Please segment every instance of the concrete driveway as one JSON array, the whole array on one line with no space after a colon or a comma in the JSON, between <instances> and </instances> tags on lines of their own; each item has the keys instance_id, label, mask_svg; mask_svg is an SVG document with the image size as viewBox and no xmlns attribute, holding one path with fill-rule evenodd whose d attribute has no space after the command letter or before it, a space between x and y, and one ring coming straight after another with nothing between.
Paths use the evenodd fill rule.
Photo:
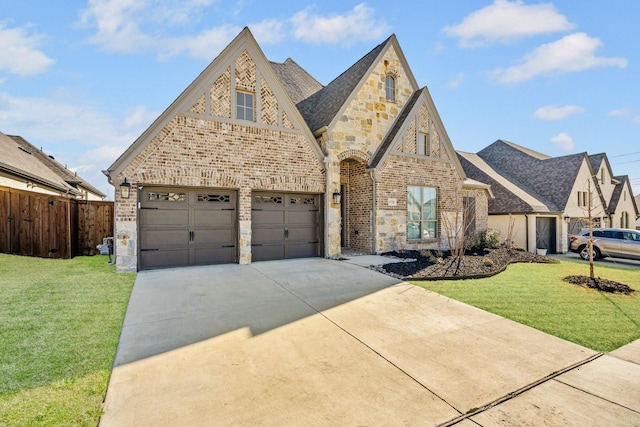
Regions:
<instances>
[{"instance_id":1,"label":"concrete driveway","mask_svg":"<svg viewBox=\"0 0 640 427\"><path fill-rule=\"evenodd\" d=\"M515 425L580 426L640 425L640 345L636 342L607 356L353 264L367 264L363 257L353 263L318 259L309 259L255 263L249 266L227 265L143 272L138 275L128 308L100 426L329 425L408 425L511 426Z\"/></svg>"}]
</instances>

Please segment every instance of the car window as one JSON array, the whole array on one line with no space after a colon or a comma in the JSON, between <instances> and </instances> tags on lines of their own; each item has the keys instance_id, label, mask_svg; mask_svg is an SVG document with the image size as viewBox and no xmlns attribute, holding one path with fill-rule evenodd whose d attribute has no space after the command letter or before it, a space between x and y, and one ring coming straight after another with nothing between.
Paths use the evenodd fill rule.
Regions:
<instances>
[{"instance_id":1,"label":"car window","mask_svg":"<svg viewBox=\"0 0 640 427\"><path fill-rule=\"evenodd\" d=\"M633 241L640 242L640 233L626 232L624 235L625 240L629 240Z\"/></svg>"},{"instance_id":2,"label":"car window","mask_svg":"<svg viewBox=\"0 0 640 427\"><path fill-rule=\"evenodd\" d=\"M603 231L601 230L593 230L593 237L607 237Z\"/></svg>"}]
</instances>

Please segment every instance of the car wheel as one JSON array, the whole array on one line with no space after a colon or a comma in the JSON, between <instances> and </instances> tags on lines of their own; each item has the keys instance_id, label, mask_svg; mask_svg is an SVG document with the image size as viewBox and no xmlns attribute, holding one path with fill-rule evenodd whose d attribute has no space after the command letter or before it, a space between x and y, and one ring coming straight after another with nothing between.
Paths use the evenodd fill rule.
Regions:
<instances>
[{"instance_id":1,"label":"car wheel","mask_svg":"<svg viewBox=\"0 0 640 427\"><path fill-rule=\"evenodd\" d=\"M584 246L580 251L579 254L582 259L586 261L589 261L589 253L588 246ZM597 260L600 256L600 254L597 248L595 247L594 246L592 250L593 254L593 260Z\"/></svg>"}]
</instances>

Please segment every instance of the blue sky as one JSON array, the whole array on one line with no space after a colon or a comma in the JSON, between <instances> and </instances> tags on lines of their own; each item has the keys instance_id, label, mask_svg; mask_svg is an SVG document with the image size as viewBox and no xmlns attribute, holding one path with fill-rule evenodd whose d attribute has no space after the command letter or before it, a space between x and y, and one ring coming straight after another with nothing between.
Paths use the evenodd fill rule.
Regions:
<instances>
[{"instance_id":1,"label":"blue sky","mask_svg":"<svg viewBox=\"0 0 640 427\"><path fill-rule=\"evenodd\" d=\"M474 153L502 138L555 157L585 151L591 154L606 152L616 175L630 175L635 194L640 194L640 24L640 2L629 0L558 0L550 2L506 0L338 1L166 0L92 0L86 1L0 0L0 132L20 135L53 156L112 197L113 190L100 171L108 167L197 76L243 28L248 25L269 60L282 62L289 56L325 85L394 32L419 85L428 87L455 149Z\"/></svg>"}]
</instances>

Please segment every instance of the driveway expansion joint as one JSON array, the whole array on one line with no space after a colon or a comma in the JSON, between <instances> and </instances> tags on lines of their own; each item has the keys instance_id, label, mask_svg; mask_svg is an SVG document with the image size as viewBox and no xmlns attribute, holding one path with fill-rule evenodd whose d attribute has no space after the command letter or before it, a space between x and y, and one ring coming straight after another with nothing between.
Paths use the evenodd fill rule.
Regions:
<instances>
[{"instance_id":1,"label":"driveway expansion joint","mask_svg":"<svg viewBox=\"0 0 640 427\"><path fill-rule=\"evenodd\" d=\"M448 427L459 423L466 419L486 411L496 406L514 398L542 384L555 379L561 375L580 367L597 359L604 355L604 353L599 352L585 359L560 370L552 373L540 379L511 392L479 408L475 408L460 416L438 425L437 427Z\"/></svg>"}]
</instances>

